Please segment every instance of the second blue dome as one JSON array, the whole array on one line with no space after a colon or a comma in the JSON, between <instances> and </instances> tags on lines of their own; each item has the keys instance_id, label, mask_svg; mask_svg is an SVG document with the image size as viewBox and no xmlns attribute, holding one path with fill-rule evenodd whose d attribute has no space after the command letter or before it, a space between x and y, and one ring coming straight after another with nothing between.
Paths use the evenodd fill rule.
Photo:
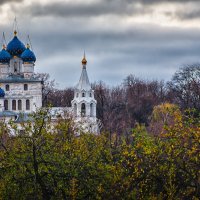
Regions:
<instances>
[{"instance_id":1,"label":"second blue dome","mask_svg":"<svg viewBox=\"0 0 200 200\"><path fill-rule=\"evenodd\" d=\"M21 54L21 59L25 62L35 62L36 61L36 57L34 53L32 53L34 52L30 50L30 46L28 44L27 47L25 51Z\"/></svg>"}]
</instances>

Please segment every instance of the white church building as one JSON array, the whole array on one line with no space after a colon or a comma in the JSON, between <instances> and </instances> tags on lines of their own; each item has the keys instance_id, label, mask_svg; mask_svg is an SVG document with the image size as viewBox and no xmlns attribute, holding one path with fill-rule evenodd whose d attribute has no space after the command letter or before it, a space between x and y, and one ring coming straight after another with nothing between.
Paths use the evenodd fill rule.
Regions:
<instances>
[{"instance_id":1,"label":"white church building","mask_svg":"<svg viewBox=\"0 0 200 200\"><path fill-rule=\"evenodd\" d=\"M14 31L14 36L13 38L6 47L4 43L2 50L0 52L0 120L4 120L6 122L12 120L17 123L27 120L30 113L34 112L42 107L42 95L43 81L34 72L36 57L34 53L30 48L29 43L25 48L25 45L18 39L17 35L17 31ZM73 107L69 108L52 108L52 113L54 113L54 117L59 112L63 113L67 110L72 116L77 124L82 124L85 130L97 133L98 129L96 114L96 105L97 103L94 97L94 92L91 87L87 73L86 67L87 61L84 54L82 61L82 71L80 79L77 85L74 90L74 98L71 103ZM20 116L24 118L19 120Z\"/></svg>"}]
</instances>

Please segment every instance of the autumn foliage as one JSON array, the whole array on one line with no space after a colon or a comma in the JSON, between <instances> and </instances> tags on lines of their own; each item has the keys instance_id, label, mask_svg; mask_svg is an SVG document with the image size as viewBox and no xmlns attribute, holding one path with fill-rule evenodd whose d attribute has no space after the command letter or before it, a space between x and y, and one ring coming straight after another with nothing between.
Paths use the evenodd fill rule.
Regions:
<instances>
[{"instance_id":1,"label":"autumn foliage","mask_svg":"<svg viewBox=\"0 0 200 200\"><path fill-rule=\"evenodd\" d=\"M34 121L22 124L23 131L19 132L14 136L9 134L9 127L2 123L0 133L0 199L182 199L192 199L197 200L200 195L200 173L199 169L200 163L200 130L199 117L193 115L193 111L181 113L176 106L167 104L159 107L155 107L152 118L152 123L156 122L161 123L162 128L160 134L152 134L151 130L147 131L144 126L137 124L130 135L118 137L113 133L111 138L109 132L104 132L97 136L85 133L81 133L78 138L75 134L77 131L72 120L68 118L59 118L57 122L52 127L51 118L48 114L48 109L43 109L33 114L32 119ZM15 123L8 126L15 128Z\"/></svg>"}]
</instances>

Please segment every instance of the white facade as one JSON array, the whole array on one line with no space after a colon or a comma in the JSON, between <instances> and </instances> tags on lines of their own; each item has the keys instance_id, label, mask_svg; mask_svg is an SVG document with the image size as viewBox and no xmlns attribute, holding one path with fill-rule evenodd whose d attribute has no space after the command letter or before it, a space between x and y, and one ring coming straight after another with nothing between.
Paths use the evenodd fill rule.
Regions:
<instances>
[{"instance_id":1,"label":"white facade","mask_svg":"<svg viewBox=\"0 0 200 200\"><path fill-rule=\"evenodd\" d=\"M42 108L42 81L38 78L34 76L35 54L30 50L29 44L26 49L23 44L17 37L17 32L15 32L14 38L9 43L7 48L3 44L3 48L0 54L0 87L4 90L5 94L4 98L1 101L1 111L7 114L10 112L16 113L16 115L20 113L30 113L34 111L38 108Z\"/></svg>"},{"instance_id":2,"label":"white facade","mask_svg":"<svg viewBox=\"0 0 200 200\"><path fill-rule=\"evenodd\" d=\"M34 111L36 111L37 108L41 108L42 106L42 86L41 82L25 82L28 80L21 80L21 82L14 82L14 79L13 82L6 82L1 84L1 88L4 89L4 90L6 94L4 98L4 109L7 110L15 112L19 112L30 113Z\"/></svg>"}]
</instances>

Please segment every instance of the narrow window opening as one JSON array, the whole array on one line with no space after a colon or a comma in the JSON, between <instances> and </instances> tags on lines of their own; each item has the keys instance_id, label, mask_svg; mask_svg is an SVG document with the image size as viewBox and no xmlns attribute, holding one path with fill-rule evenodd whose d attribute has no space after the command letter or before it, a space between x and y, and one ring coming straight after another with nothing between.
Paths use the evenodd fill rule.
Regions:
<instances>
[{"instance_id":1,"label":"narrow window opening","mask_svg":"<svg viewBox=\"0 0 200 200\"><path fill-rule=\"evenodd\" d=\"M90 105L90 116L93 117L94 115L94 106L92 102Z\"/></svg>"},{"instance_id":2,"label":"narrow window opening","mask_svg":"<svg viewBox=\"0 0 200 200\"><path fill-rule=\"evenodd\" d=\"M25 91L28 90L28 84L24 84L24 89Z\"/></svg>"},{"instance_id":3,"label":"narrow window opening","mask_svg":"<svg viewBox=\"0 0 200 200\"><path fill-rule=\"evenodd\" d=\"M85 116L86 114L86 108L85 103L82 103L81 106L81 116Z\"/></svg>"},{"instance_id":4,"label":"narrow window opening","mask_svg":"<svg viewBox=\"0 0 200 200\"><path fill-rule=\"evenodd\" d=\"M5 87L6 91L9 91L10 90L10 86L7 84Z\"/></svg>"},{"instance_id":5,"label":"narrow window opening","mask_svg":"<svg viewBox=\"0 0 200 200\"><path fill-rule=\"evenodd\" d=\"M8 100L4 100L4 109L7 110L8 110Z\"/></svg>"},{"instance_id":6,"label":"narrow window opening","mask_svg":"<svg viewBox=\"0 0 200 200\"><path fill-rule=\"evenodd\" d=\"M17 70L17 62L14 62L14 71L16 74Z\"/></svg>"},{"instance_id":7,"label":"narrow window opening","mask_svg":"<svg viewBox=\"0 0 200 200\"><path fill-rule=\"evenodd\" d=\"M18 100L18 110L22 110L22 101L20 100Z\"/></svg>"},{"instance_id":8,"label":"narrow window opening","mask_svg":"<svg viewBox=\"0 0 200 200\"><path fill-rule=\"evenodd\" d=\"M12 100L12 110L16 110L16 100Z\"/></svg>"},{"instance_id":9,"label":"narrow window opening","mask_svg":"<svg viewBox=\"0 0 200 200\"><path fill-rule=\"evenodd\" d=\"M30 100L26 100L26 110L30 110Z\"/></svg>"}]
</instances>

